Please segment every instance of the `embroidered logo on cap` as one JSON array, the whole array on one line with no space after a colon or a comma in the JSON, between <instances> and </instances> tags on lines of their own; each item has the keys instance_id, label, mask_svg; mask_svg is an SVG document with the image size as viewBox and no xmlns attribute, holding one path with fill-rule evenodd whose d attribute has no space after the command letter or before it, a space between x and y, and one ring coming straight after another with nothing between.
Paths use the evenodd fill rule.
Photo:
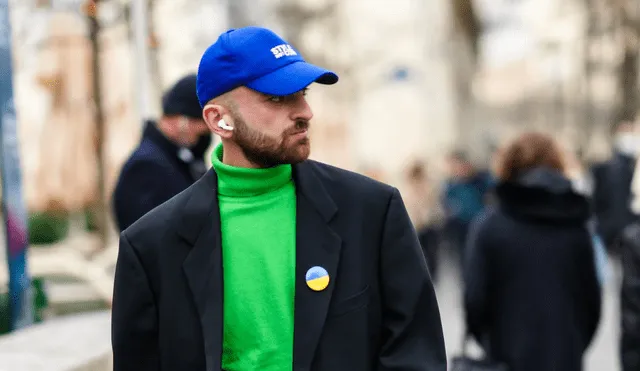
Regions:
<instances>
[{"instance_id":1,"label":"embroidered logo on cap","mask_svg":"<svg viewBox=\"0 0 640 371\"><path fill-rule=\"evenodd\" d=\"M291 45L287 44L281 44L271 49L271 53L272 52L276 59L278 59L285 56L296 56L297 54Z\"/></svg>"}]
</instances>

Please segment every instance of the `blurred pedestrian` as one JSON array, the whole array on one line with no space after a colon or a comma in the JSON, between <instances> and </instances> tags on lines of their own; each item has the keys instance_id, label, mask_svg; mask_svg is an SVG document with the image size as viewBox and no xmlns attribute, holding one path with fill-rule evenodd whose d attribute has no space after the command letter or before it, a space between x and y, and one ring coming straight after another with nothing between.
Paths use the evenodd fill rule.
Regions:
<instances>
[{"instance_id":1,"label":"blurred pedestrian","mask_svg":"<svg viewBox=\"0 0 640 371\"><path fill-rule=\"evenodd\" d=\"M560 149L550 136L529 132L520 137L505 149L498 168L497 205L476 218L469 236L464 273L464 301L467 327L491 359L507 364L510 371L529 371L552 370L581 371L583 357L596 332L601 310L601 284L598 277L593 243L594 238L589 225L590 211L588 199L575 192L570 181L565 174L566 168Z\"/></svg>"},{"instance_id":2,"label":"blurred pedestrian","mask_svg":"<svg viewBox=\"0 0 640 371\"><path fill-rule=\"evenodd\" d=\"M333 85L339 78L332 72L305 62L296 49L270 30L255 26L226 31L204 54L199 65L197 91L207 126L222 139L212 155L213 168L190 188L140 219L121 234L113 300L112 339L115 371L187 370L191 371L246 370L274 371L287 370L404 370L445 371L447 366L441 323L435 294L417 237L397 189L352 172L309 160L310 144L308 128L313 114L305 97L307 87L314 82Z\"/></svg>"},{"instance_id":3,"label":"blurred pedestrian","mask_svg":"<svg viewBox=\"0 0 640 371\"><path fill-rule=\"evenodd\" d=\"M416 230L433 280L435 281L437 276L438 258L438 254L441 236L440 234L442 214L435 188L431 182L428 175L426 165L421 161L414 161L408 169L406 176L406 187L403 195L409 216Z\"/></svg>"},{"instance_id":4,"label":"blurred pedestrian","mask_svg":"<svg viewBox=\"0 0 640 371\"><path fill-rule=\"evenodd\" d=\"M466 153L459 151L451 153L447 161L449 176L444 187L442 199L445 215L445 236L454 253L462 259L466 240L469 227L474 218L484 210L488 202L493 186L493 178L490 172L477 169L472 163Z\"/></svg>"},{"instance_id":5,"label":"blurred pedestrian","mask_svg":"<svg viewBox=\"0 0 640 371\"><path fill-rule=\"evenodd\" d=\"M572 183L575 191L584 195L589 198L593 198L593 181L592 174L587 170L586 165L583 161L583 157L580 150L574 151L565 151L565 158L566 174L568 178Z\"/></svg>"},{"instance_id":6,"label":"blurred pedestrian","mask_svg":"<svg viewBox=\"0 0 640 371\"><path fill-rule=\"evenodd\" d=\"M116 223L121 232L148 212L190 186L206 172L206 166L204 160L205 153L211 142L211 134L204 121L196 92L196 75L189 75L179 80L164 96L162 101L163 115L157 122L147 122L139 145L124 164L113 194L113 200Z\"/></svg>"},{"instance_id":7,"label":"blurred pedestrian","mask_svg":"<svg viewBox=\"0 0 640 371\"><path fill-rule=\"evenodd\" d=\"M609 251L616 252L618 243L622 232L635 218L631 209L631 184L638 151L640 147L640 137L636 131L634 123L630 120L621 120L616 126L614 134L614 153L611 159L603 163L597 164L592 168L593 178L593 205L597 220L598 228Z\"/></svg>"},{"instance_id":8,"label":"blurred pedestrian","mask_svg":"<svg viewBox=\"0 0 640 371\"><path fill-rule=\"evenodd\" d=\"M640 169L640 162L635 168L632 186L632 210L636 217L634 221L623 230L620 247L620 252L622 267L622 279L620 303L620 334L620 350L622 371L631 371L640 370L640 216Z\"/></svg>"},{"instance_id":9,"label":"blurred pedestrian","mask_svg":"<svg viewBox=\"0 0 640 371\"><path fill-rule=\"evenodd\" d=\"M621 321L620 325L620 355L622 371L633 371L640 370L640 221L636 221L625 228L622 236L620 249L622 268L622 281L620 303L620 317Z\"/></svg>"}]
</instances>

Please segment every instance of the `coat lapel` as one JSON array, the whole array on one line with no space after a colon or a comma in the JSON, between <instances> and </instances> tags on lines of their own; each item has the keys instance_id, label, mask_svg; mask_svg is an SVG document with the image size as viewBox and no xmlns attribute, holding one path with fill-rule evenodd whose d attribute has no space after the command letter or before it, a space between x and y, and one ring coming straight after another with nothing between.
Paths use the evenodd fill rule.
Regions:
<instances>
[{"instance_id":1,"label":"coat lapel","mask_svg":"<svg viewBox=\"0 0 640 371\"><path fill-rule=\"evenodd\" d=\"M181 236L193 247L183 264L183 269L200 317L203 333L207 371L220 371L223 329L223 286L222 253L220 235L220 219L217 198L217 176L213 170L209 170L203 177L194 184L192 195L185 205L184 216L178 230Z\"/></svg>"},{"instance_id":2,"label":"coat lapel","mask_svg":"<svg viewBox=\"0 0 640 371\"><path fill-rule=\"evenodd\" d=\"M311 365L322 331L334 288L340 256L341 246L341 239L331 228L329 223L337 211L337 207L315 174L312 162L307 161L294 166L294 176L297 192L296 257L296 266L294 348L294 369L309 369ZM314 266L320 266L328 272L330 279L328 287L321 291L313 291L307 286L305 278L307 271Z\"/></svg>"}]
</instances>

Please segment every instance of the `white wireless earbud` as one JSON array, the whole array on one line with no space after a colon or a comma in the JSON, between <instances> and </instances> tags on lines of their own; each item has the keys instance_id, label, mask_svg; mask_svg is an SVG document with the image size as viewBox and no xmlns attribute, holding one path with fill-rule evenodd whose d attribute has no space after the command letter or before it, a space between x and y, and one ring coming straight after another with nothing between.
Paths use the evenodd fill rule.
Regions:
<instances>
[{"instance_id":1,"label":"white wireless earbud","mask_svg":"<svg viewBox=\"0 0 640 371\"><path fill-rule=\"evenodd\" d=\"M225 130L229 130L230 131L234 129L232 126L227 125L223 118L218 122L218 127L219 127Z\"/></svg>"}]
</instances>

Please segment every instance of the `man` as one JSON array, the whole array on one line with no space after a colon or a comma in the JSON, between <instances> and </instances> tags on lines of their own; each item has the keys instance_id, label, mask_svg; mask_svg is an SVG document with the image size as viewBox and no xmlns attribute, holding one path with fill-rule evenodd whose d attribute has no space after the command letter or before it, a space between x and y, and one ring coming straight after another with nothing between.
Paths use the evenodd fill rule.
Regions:
<instances>
[{"instance_id":1,"label":"man","mask_svg":"<svg viewBox=\"0 0 640 371\"><path fill-rule=\"evenodd\" d=\"M147 122L139 145L124 165L113 194L113 199L117 226L121 232L149 211L190 186L206 172L204 156L211 141L211 134L202 118L202 114L196 92L196 74L191 74L179 80L163 97L163 115L158 122Z\"/></svg>"},{"instance_id":2,"label":"man","mask_svg":"<svg viewBox=\"0 0 640 371\"><path fill-rule=\"evenodd\" d=\"M636 163L632 178L630 194L631 205L630 210L635 216L633 221L622 230L619 246L619 251L622 270L622 278L620 304L620 335L620 349L621 371L640 370L640 219L637 215L640 211L640 164ZM629 152L633 152L630 143Z\"/></svg>"},{"instance_id":3,"label":"man","mask_svg":"<svg viewBox=\"0 0 640 371\"><path fill-rule=\"evenodd\" d=\"M620 251L622 267L622 278L620 304L620 318L621 322L620 333L620 358L622 371L630 371L640 369L640 222L636 221L628 226L624 229L620 239L621 248Z\"/></svg>"},{"instance_id":4,"label":"man","mask_svg":"<svg viewBox=\"0 0 640 371\"><path fill-rule=\"evenodd\" d=\"M430 274L434 283L437 279L438 258L439 246L441 241L440 237L441 221L442 217L433 185L427 170L426 164L419 160L412 163L407 172L406 177L406 188L403 194L408 213L413 225L416 230L424 253L427 261Z\"/></svg>"},{"instance_id":5,"label":"man","mask_svg":"<svg viewBox=\"0 0 640 371\"><path fill-rule=\"evenodd\" d=\"M333 84L339 79L334 73L305 62L295 49L268 29L250 27L227 31L204 53L199 66L197 90L206 123L223 140L212 155L213 169L188 189L143 217L121 234L113 302L112 335L115 371L180 370L198 371L277 370L355 371L362 370L415 370L446 371L446 361L440 317L436 299L421 248L398 191L365 177L307 159L310 152L308 129L313 114L305 98L306 87L312 83Z\"/></svg>"},{"instance_id":6,"label":"man","mask_svg":"<svg viewBox=\"0 0 640 371\"><path fill-rule=\"evenodd\" d=\"M631 185L636 159L636 154L640 146L634 126L630 119L621 119L615 129L614 138L614 154L610 160L593 167L593 178L594 182L593 197L593 207L597 218L599 233L602 237L607 248L612 252L618 253L617 248L623 229L635 220L634 214L631 210Z\"/></svg>"},{"instance_id":7,"label":"man","mask_svg":"<svg viewBox=\"0 0 640 371\"><path fill-rule=\"evenodd\" d=\"M469 159L466 153L459 151L451 153L448 160L450 174L443 191L443 204L446 216L445 227L447 237L455 252L462 258L469 228L474 218L484 210L493 189L493 180L491 174L487 171L478 171Z\"/></svg>"}]
</instances>

